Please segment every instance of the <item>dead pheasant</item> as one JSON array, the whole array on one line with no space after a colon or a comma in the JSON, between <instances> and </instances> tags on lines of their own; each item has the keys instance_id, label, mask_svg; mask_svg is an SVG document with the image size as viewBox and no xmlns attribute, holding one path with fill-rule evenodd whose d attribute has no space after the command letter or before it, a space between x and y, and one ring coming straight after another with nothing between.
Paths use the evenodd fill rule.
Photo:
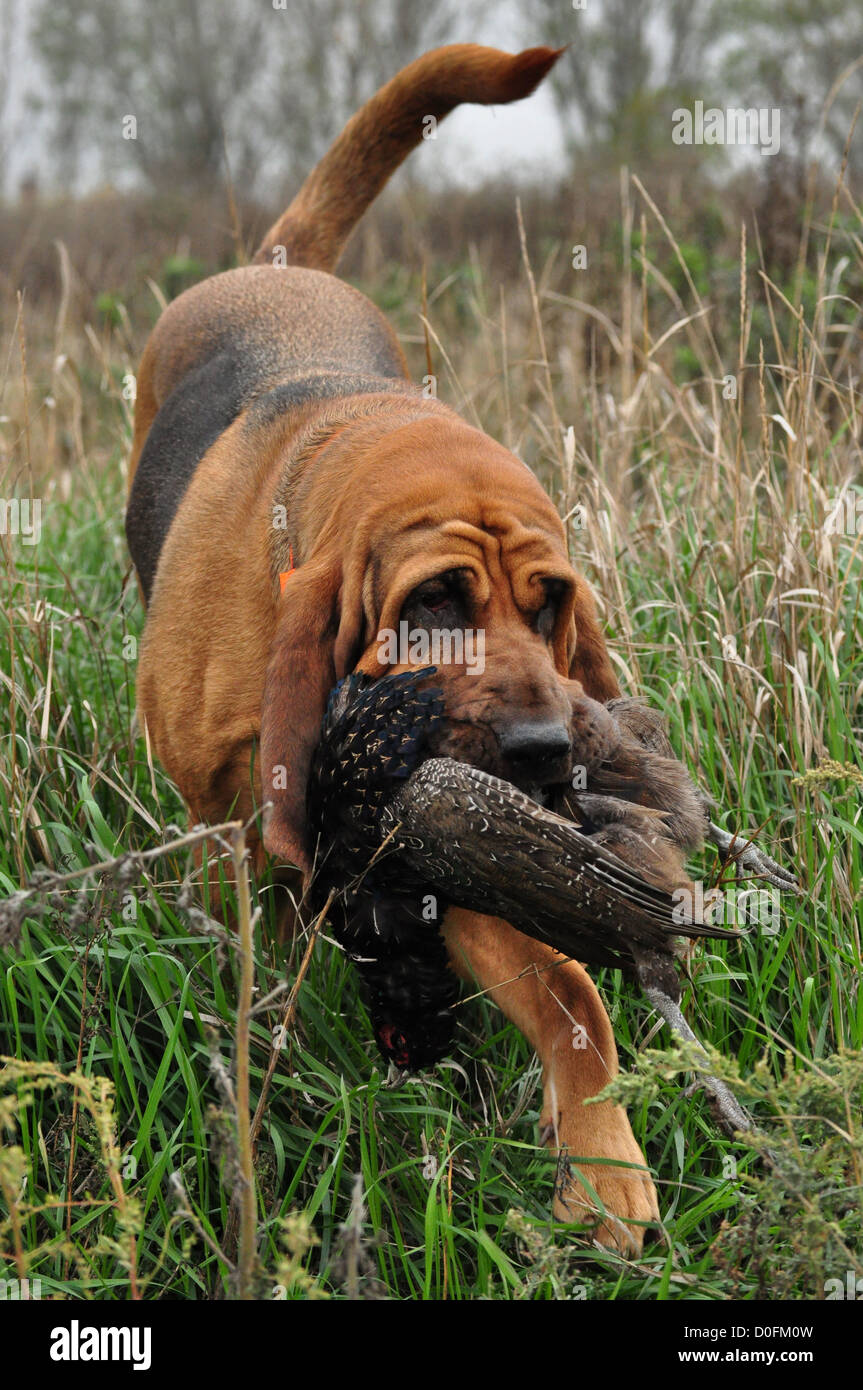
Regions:
<instances>
[{"instance_id":1,"label":"dead pheasant","mask_svg":"<svg viewBox=\"0 0 863 1390\"><path fill-rule=\"evenodd\" d=\"M332 694L309 784L308 813L320 846L312 899L319 908L333 889L338 895L332 911L334 930L366 982L377 1041L384 1056L403 1068L427 1065L444 1054L451 1040L457 988L438 929L447 903L504 918L516 928L587 964L617 966L638 980L651 1002L681 1037L694 1038L678 1007L680 988L675 960L681 937L732 937L737 934L697 918L693 888L684 871L684 852L700 845L709 825L705 800L671 752L651 714L637 701L575 701L572 728L575 763L583 768L587 786L558 797L558 811L544 807L510 784L455 759L430 756L446 719L440 692L427 688L430 668L369 681L360 675L349 676ZM721 1082L709 1079L729 1127L744 1128L748 1118Z\"/></svg>"}]
</instances>

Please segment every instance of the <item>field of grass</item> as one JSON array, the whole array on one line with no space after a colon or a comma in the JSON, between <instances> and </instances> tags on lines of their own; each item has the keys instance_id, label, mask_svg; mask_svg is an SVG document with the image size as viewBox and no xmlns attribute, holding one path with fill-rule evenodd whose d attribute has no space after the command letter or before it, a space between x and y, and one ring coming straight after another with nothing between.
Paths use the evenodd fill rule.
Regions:
<instances>
[{"instance_id":1,"label":"field of grass","mask_svg":"<svg viewBox=\"0 0 863 1390\"><path fill-rule=\"evenodd\" d=\"M592 300L590 279L569 268L569 245L531 246L503 284L478 251L426 273L425 295L416 265L362 283L398 324L417 377L432 363L441 395L533 466L568 520L574 558L596 585L624 686L666 711L675 746L715 799L719 822L753 832L802 882L771 929L696 948L683 1007L700 1037L726 1059L728 1074L768 1134L774 1161L765 1166L754 1145L720 1138L698 1093L645 1001L609 971L599 981L618 1036L629 1115L657 1180L664 1227L637 1261L598 1251L549 1220L554 1162L536 1145L541 1085L537 1060L486 998L463 1006L454 1059L397 1087L383 1075L351 968L323 930L292 993L308 939L281 946L269 938L270 884L252 885L251 944L230 937L199 910L188 845L45 888L0 915L0 1116L0 1278L40 1280L42 1298L368 1297L454 1300L824 1298L826 1280L863 1276L863 995L861 984L863 662L860 341L863 225L845 195L808 227L806 252L788 286L764 278L752 238L717 254L706 283L659 208L638 187L625 185L618 229L616 299ZM181 801L133 726L136 639L144 622L122 535L124 471L131 421L130 376L163 291L129 272L136 316L114 289L85 322L70 311L77 271L59 247L60 293L46 305L4 293L0 396L1 496L41 499L41 539L4 533L0 660L0 892L173 843L188 830ZM248 1159L241 1133L274 1060L255 1163L256 1246L233 1246L231 1203ZM707 852L697 874L715 884L719 862Z\"/></svg>"}]
</instances>

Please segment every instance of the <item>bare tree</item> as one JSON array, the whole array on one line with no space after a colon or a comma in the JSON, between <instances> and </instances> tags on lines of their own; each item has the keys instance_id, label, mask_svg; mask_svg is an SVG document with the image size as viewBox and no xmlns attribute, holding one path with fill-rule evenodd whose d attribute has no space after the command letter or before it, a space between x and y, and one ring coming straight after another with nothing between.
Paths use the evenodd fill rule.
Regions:
<instances>
[{"instance_id":1,"label":"bare tree","mask_svg":"<svg viewBox=\"0 0 863 1390\"><path fill-rule=\"evenodd\" d=\"M10 145L13 138L11 128L10 95L12 87L13 37L18 18L16 0L0 0L0 195L6 185L7 169Z\"/></svg>"},{"instance_id":2,"label":"bare tree","mask_svg":"<svg viewBox=\"0 0 863 1390\"><path fill-rule=\"evenodd\" d=\"M545 42L568 47L551 75L552 88L570 151L587 141L593 146L612 146L624 159L648 142L650 118L657 114L658 98L668 93L685 91L703 76L713 35L707 24L709 0L605 0L601 7L576 8L562 0L533 0L529 13L532 32L540 25ZM663 106L664 130L667 134L667 114Z\"/></svg>"},{"instance_id":3,"label":"bare tree","mask_svg":"<svg viewBox=\"0 0 863 1390\"><path fill-rule=\"evenodd\" d=\"M856 105L863 97L863 10L857 0L808 0L804 6L789 0L714 0L713 17L727 26L728 44L721 72L728 91L745 104L779 107L781 111L783 165L789 162L795 173L795 181L802 186L806 160L829 151L838 162L848 141ZM851 167L863 168L863 121L858 123L848 151ZM827 111L824 106L830 96L834 97Z\"/></svg>"},{"instance_id":4,"label":"bare tree","mask_svg":"<svg viewBox=\"0 0 863 1390\"><path fill-rule=\"evenodd\" d=\"M209 185L221 168L226 147L230 159L248 178L256 167L253 121L260 93L255 81L266 50L266 30L274 11L259 0L149 0L145 6L134 0L39 0L30 36L46 77L49 96L40 100L51 131L55 167L63 182L71 185L83 160L113 174L125 168L156 184Z\"/></svg>"},{"instance_id":5,"label":"bare tree","mask_svg":"<svg viewBox=\"0 0 863 1390\"><path fill-rule=\"evenodd\" d=\"M463 38L475 38L478 19L490 0L439 0L432 6L417 0L146 0L36 0L31 37L50 95L40 103L50 130L56 171L69 186L82 166L115 176L124 170L153 184L210 188L223 170L225 152L236 186L251 191L264 163L269 176L296 177L306 172L356 107L399 68L430 47L448 41L460 26Z\"/></svg>"}]
</instances>

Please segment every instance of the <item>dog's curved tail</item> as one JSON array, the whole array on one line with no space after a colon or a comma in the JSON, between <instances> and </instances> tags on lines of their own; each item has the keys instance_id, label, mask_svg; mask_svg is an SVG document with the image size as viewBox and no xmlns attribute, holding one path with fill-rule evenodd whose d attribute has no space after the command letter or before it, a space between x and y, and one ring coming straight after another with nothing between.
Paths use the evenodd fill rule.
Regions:
<instances>
[{"instance_id":1,"label":"dog's curved tail","mask_svg":"<svg viewBox=\"0 0 863 1390\"><path fill-rule=\"evenodd\" d=\"M434 130L435 124L461 103L506 104L530 95L563 51L540 46L512 55L496 49L472 44L454 44L429 51L399 72L352 117L325 156L307 178L287 210L268 231L253 259L256 264L273 262L280 247L283 263L333 271L355 224L411 150Z\"/></svg>"}]
</instances>

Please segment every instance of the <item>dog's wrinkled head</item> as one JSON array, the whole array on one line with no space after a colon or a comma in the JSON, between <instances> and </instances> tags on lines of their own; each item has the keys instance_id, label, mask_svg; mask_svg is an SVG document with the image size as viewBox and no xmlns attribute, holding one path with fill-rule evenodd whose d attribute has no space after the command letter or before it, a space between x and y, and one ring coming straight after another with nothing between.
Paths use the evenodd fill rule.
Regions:
<instances>
[{"instance_id":1,"label":"dog's wrinkled head","mask_svg":"<svg viewBox=\"0 0 863 1390\"><path fill-rule=\"evenodd\" d=\"M303 863L307 855L302 826L305 781L328 689L352 668L373 675L432 664L446 703L448 726L435 751L467 761L529 790L568 780L573 762L573 711L584 696L603 701L620 693L600 633L590 589L569 563L563 526L553 505L528 468L504 448L448 413L441 417L416 420L388 433L351 462L351 487L320 486L323 523L314 547L286 588L267 680L262 723L262 771L265 793L270 763L288 768L284 794L276 797L266 833L270 850ZM581 714L584 748L601 737L596 708L585 703ZM311 489L305 518L315 510Z\"/></svg>"}]
</instances>

